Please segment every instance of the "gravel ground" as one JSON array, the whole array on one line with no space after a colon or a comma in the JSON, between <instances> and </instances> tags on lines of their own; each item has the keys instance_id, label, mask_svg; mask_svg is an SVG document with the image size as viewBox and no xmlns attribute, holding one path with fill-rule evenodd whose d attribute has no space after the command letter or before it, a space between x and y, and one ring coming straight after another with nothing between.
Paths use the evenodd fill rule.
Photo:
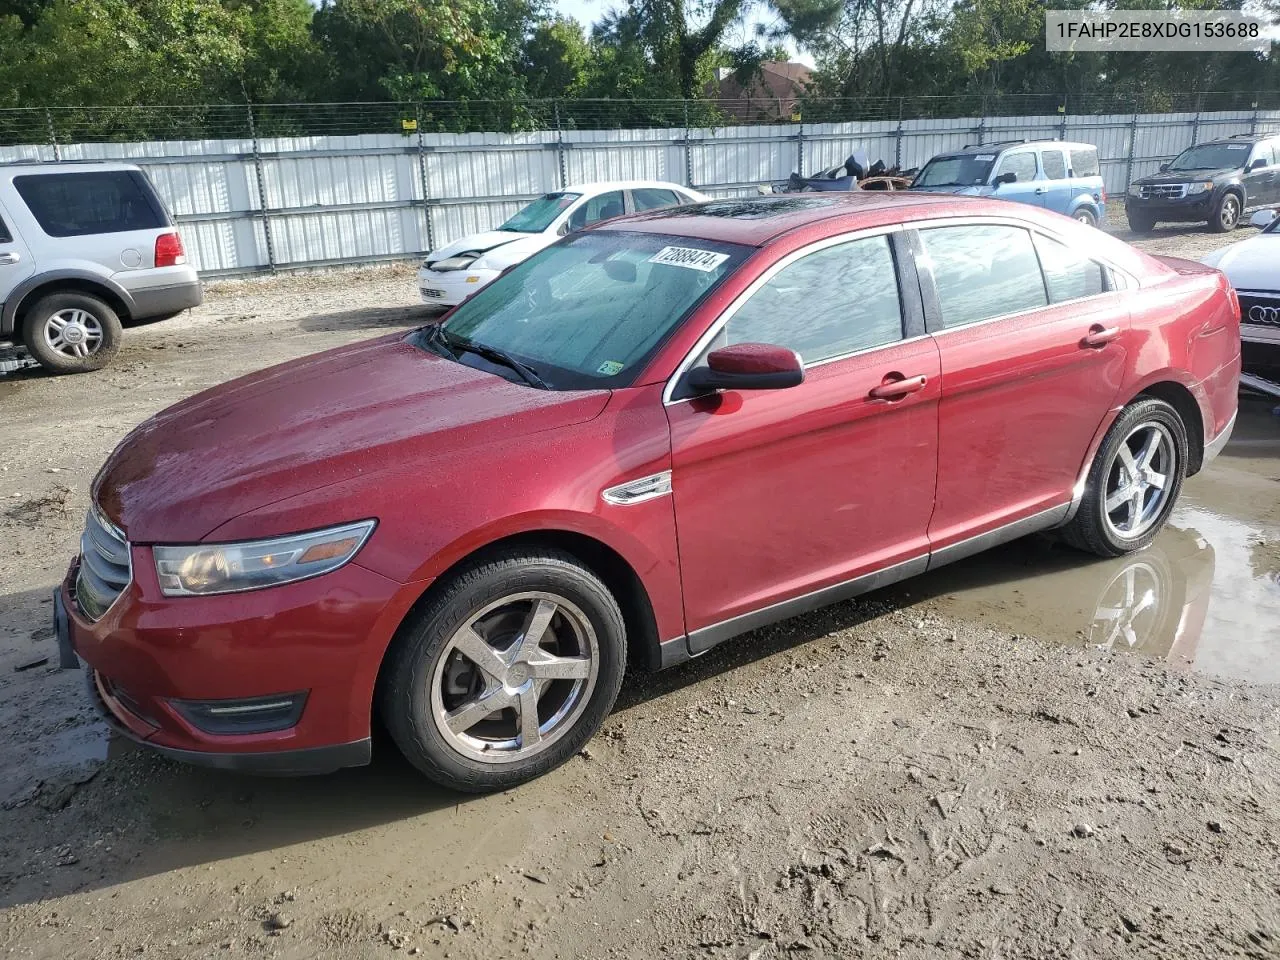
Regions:
<instances>
[{"instance_id":1,"label":"gravel ground","mask_svg":"<svg viewBox=\"0 0 1280 960\"><path fill-rule=\"evenodd\" d=\"M178 766L108 737L87 707L78 676L52 669L48 595L75 549L92 473L123 434L141 419L195 391L264 365L422 322L408 268L217 284L204 307L182 319L131 329L115 364L95 376L57 378L34 374L0 377L5 453L0 469L0 719L0 946L12 957L657 957L1085 957L1123 955L1280 957L1280 682L1280 633L1280 433L1266 405L1249 404L1239 437L1208 473L1191 481L1172 528L1135 562L1095 563L1043 541L1027 541L874 596L765 629L667 674L629 677L617 712L580 758L542 780L506 794L468 799L434 790L380 743L373 767L309 781L255 780ZM1225 239L1195 230L1162 230L1141 245L1158 252L1197 257ZM1121 643L1093 632L1130 613ZM1125 597L1152 576L1140 603Z\"/></svg>"}]
</instances>

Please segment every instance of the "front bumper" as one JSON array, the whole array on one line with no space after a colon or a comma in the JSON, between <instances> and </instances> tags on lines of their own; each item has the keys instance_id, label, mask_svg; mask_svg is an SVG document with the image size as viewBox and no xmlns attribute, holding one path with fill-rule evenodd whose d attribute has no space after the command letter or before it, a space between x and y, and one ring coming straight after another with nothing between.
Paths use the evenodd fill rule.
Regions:
<instances>
[{"instance_id":1,"label":"front bumper","mask_svg":"<svg viewBox=\"0 0 1280 960\"><path fill-rule=\"evenodd\" d=\"M320 773L369 762L373 688L384 651L416 592L352 563L320 578L262 590L223 596L163 598L143 548L133 547L135 579L96 623L85 618L76 605L73 586L79 563L73 563L54 597L54 620L61 664L85 666L93 702L118 733L176 759L221 769L280 774ZM283 729L213 732L195 725L189 708L192 701L239 703L254 698L273 698L301 691L306 705Z\"/></svg>"},{"instance_id":2,"label":"front bumper","mask_svg":"<svg viewBox=\"0 0 1280 960\"><path fill-rule=\"evenodd\" d=\"M424 267L419 270L417 277L420 296L424 303L439 306L455 306L485 286L498 276L501 271L491 270L473 270L435 271Z\"/></svg>"},{"instance_id":3,"label":"front bumper","mask_svg":"<svg viewBox=\"0 0 1280 960\"><path fill-rule=\"evenodd\" d=\"M1216 191L1207 191L1200 194L1188 196L1180 199L1144 199L1127 195L1125 199L1126 216L1134 212L1160 222L1193 222L1201 220L1207 220L1211 217L1215 204Z\"/></svg>"}]
</instances>

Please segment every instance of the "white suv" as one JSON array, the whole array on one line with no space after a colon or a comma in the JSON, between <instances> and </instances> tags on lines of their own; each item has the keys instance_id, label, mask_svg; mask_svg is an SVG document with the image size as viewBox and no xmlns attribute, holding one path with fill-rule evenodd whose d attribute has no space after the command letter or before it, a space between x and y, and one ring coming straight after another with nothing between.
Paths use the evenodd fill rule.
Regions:
<instances>
[{"instance_id":1,"label":"white suv","mask_svg":"<svg viewBox=\"0 0 1280 960\"><path fill-rule=\"evenodd\" d=\"M182 243L170 216L146 176L134 165L95 162L91 163L0 164L0 341L21 342L40 365L54 372L80 372L102 368L117 351L122 334L121 321L165 318L202 303L202 290L197 271L187 263Z\"/></svg>"}]
</instances>

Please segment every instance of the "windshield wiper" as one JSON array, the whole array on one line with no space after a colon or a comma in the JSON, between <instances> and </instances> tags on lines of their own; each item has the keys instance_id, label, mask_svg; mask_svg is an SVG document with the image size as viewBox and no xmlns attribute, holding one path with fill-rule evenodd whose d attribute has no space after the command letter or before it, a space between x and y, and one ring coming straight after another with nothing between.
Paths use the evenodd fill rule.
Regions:
<instances>
[{"instance_id":1,"label":"windshield wiper","mask_svg":"<svg viewBox=\"0 0 1280 960\"><path fill-rule=\"evenodd\" d=\"M452 334L441 325L438 329L441 342L455 352L459 350L473 353L493 362L506 366L514 371L528 384L540 389L549 390L549 385L533 368L500 349L492 346L475 342Z\"/></svg>"},{"instance_id":2,"label":"windshield wiper","mask_svg":"<svg viewBox=\"0 0 1280 960\"><path fill-rule=\"evenodd\" d=\"M455 350L450 346L449 339L441 324L437 323L428 326L425 335L426 342L449 359L458 360Z\"/></svg>"}]
</instances>

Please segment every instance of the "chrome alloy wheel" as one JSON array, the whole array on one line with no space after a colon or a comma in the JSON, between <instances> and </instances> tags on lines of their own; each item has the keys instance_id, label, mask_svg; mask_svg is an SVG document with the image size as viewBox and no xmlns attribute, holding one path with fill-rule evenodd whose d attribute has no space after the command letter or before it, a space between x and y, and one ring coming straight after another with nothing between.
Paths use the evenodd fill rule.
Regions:
<instances>
[{"instance_id":1,"label":"chrome alloy wheel","mask_svg":"<svg viewBox=\"0 0 1280 960\"><path fill-rule=\"evenodd\" d=\"M591 698L600 665L597 636L586 615L565 597L543 592L526 592L505 597L474 612L449 640L432 671L430 695L432 720L444 741L461 755L487 763L508 763L541 753L572 729Z\"/></svg>"},{"instance_id":2,"label":"chrome alloy wheel","mask_svg":"<svg viewBox=\"0 0 1280 960\"><path fill-rule=\"evenodd\" d=\"M92 314L80 308L68 308L56 312L49 316L44 325L43 334L46 344L53 350L69 358L85 358L97 352L103 342L103 330L100 321Z\"/></svg>"},{"instance_id":3,"label":"chrome alloy wheel","mask_svg":"<svg viewBox=\"0 0 1280 960\"><path fill-rule=\"evenodd\" d=\"M1104 505L1105 520L1114 535L1122 539L1131 540L1141 536L1159 521L1166 505L1173 479L1172 472L1178 467L1176 449L1171 433L1164 425L1151 421L1137 425L1121 443L1108 469Z\"/></svg>"}]
</instances>

